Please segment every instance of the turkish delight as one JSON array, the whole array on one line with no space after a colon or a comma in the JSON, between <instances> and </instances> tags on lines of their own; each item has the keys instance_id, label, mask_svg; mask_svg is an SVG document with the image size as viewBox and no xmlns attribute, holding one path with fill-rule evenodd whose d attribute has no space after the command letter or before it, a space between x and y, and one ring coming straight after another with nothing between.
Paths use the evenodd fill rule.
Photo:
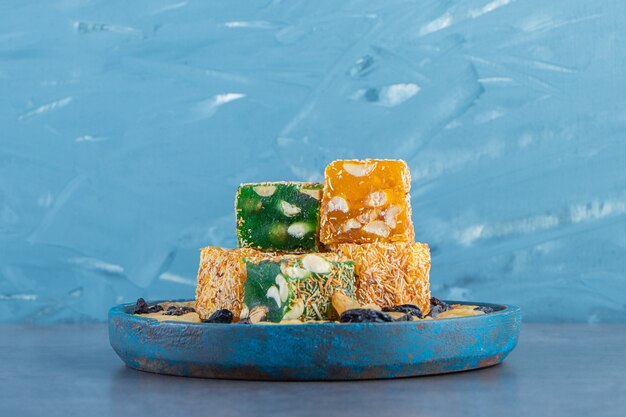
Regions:
<instances>
[{"instance_id":1,"label":"turkish delight","mask_svg":"<svg viewBox=\"0 0 626 417\"><path fill-rule=\"evenodd\" d=\"M415 242L378 242L365 244L338 244L330 248L355 262L355 293L357 301L364 304L373 303L383 307L411 304L418 306L424 316L430 311L429 273L431 264L430 251L428 245Z\"/></svg>"},{"instance_id":2,"label":"turkish delight","mask_svg":"<svg viewBox=\"0 0 626 417\"><path fill-rule=\"evenodd\" d=\"M208 319L216 310L227 309L231 311L235 319L238 319L242 308L243 288L246 277L246 272L243 258L252 259L264 259L273 255L264 253L249 248L231 249L225 249L217 247L206 247L201 250L200 264L197 277L196 298L196 310L201 319Z\"/></svg>"},{"instance_id":3,"label":"turkish delight","mask_svg":"<svg viewBox=\"0 0 626 417\"><path fill-rule=\"evenodd\" d=\"M244 287L242 319L248 316L262 316L263 321L278 322L285 320L322 320L332 318L331 299L334 292L340 290L351 296L354 292L354 263L341 255L330 253L311 253L304 255L287 255L271 259L245 258L247 277Z\"/></svg>"},{"instance_id":4,"label":"turkish delight","mask_svg":"<svg viewBox=\"0 0 626 417\"><path fill-rule=\"evenodd\" d=\"M235 206L237 222L237 232L239 247L249 247L264 251L301 252L310 252L319 250L318 232L319 228L319 212L322 184L316 183L281 182L267 182L263 183L242 184L237 191Z\"/></svg>"},{"instance_id":5,"label":"turkish delight","mask_svg":"<svg viewBox=\"0 0 626 417\"><path fill-rule=\"evenodd\" d=\"M413 241L414 235L409 197L410 185L410 172L405 162L400 160L385 160L368 159L364 160L337 160L326 166L322 200L320 210L320 239L323 244L354 243L369 243L379 241Z\"/></svg>"}]
</instances>

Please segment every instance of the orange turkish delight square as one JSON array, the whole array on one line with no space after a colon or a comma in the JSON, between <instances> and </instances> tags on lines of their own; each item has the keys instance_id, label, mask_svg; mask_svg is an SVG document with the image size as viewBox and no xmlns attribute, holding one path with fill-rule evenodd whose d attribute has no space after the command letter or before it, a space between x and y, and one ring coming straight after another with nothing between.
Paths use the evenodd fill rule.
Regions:
<instances>
[{"instance_id":1,"label":"orange turkish delight square","mask_svg":"<svg viewBox=\"0 0 626 417\"><path fill-rule=\"evenodd\" d=\"M407 164L400 160L364 159L366 160L338 160L331 163L326 167L323 194L320 210L320 240L325 244L350 243L369 243L379 241L393 242L398 241L414 241L414 234L409 197L410 185L410 173Z\"/></svg>"}]
</instances>

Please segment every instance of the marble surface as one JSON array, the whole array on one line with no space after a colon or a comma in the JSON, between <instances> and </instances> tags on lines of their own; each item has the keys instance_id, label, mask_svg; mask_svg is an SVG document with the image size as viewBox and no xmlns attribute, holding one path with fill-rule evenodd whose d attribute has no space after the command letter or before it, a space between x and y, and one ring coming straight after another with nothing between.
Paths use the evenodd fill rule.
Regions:
<instances>
[{"instance_id":1,"label":"marble surface","mask_svg":"<svg viewBox=\"0 0 626 417\"><path fill-rule=\"evenodd\" d=\"M199 246L235 244L233 198L238 183L261 180L320 180L324 165L335 158L406 158L413 172L412 204L417 239L431 244L433 255L432 286L439 298L520 304L527 320L626 322L626 260L626 140L626 53L626 2L518 0L332 1L151 0L125 1L61 0L33 2L2 0L0 8L0 321L103 321L110 305L137 299L180 298L193 296Z\"/></svg>"},{"instance_id":2,"label":"marble surface","mask_svg":"<svg viewBox=\"0 0 626 417\"><path fill-rule=\"evenodd\" d=\"M507 416L622 417L626 408L626 357L622 354L626 341L626 324L524 324L518 346L502 365L481 370L448 375L390 380L350 382L315 382L299 383L209 380L163 376L136 371L125 367L108 344L106 325L101 324L83 325L5 325L0 325L0 349L3 353L0 376L0 415L61 417L90 415L107 416L262 416L425 416Z\"/></svg>"}]
</instances>

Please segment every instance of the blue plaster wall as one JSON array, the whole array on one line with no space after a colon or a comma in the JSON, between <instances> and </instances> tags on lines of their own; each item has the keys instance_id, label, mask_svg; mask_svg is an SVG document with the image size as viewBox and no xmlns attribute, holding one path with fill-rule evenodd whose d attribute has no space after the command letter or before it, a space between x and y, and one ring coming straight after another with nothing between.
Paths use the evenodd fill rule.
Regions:
<instances>
[{"instance_id":1,"label":"blue plaster wall","mask_svg":"<svg viewBox=\"0 0 626 417\"><path fill-rule=\"evenodd\" d=\"M104 320L108 306L142 297L151 298L193 297L199 247L206 245L234 246L233 195L239 182L261 180L317 180L331 159L370 157L405 158L412 168L414 220L418 239L430 243L433 250L432 288L441 297L521 304L528 320L626 321L626 3L620 0L324 1L214 1L170 0L115 1L61 0L44 2L4 0L0 4L0 321Z\"/></svg>"}]
</instances>

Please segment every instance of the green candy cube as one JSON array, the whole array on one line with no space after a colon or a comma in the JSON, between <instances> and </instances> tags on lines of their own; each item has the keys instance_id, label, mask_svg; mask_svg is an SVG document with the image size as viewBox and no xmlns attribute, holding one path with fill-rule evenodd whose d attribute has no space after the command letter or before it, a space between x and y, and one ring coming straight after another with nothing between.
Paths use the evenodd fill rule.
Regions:
<instances>
[{"instance_id":1,"label":"green candy cube","mask_svg":"<svg viewBox=\"0 0 626 417\"><path fill-rule=\"evenodd\" d=\"M244 285L243 310L241 314L243 318L255 315L260 309L264 321L277 322L284 320L323 320L332 318L331 299L335 290L341 290L351 296L354 292L354 262L333 253L276 256L263 260L244 258L247 272L247 278Z\"/></svg>"},{"instance_id":2,"label":"green candy cube","mask_svg":"<svg viewBox=\"0 0 626 417\"><path fill-rule=\"evenodd\" d=\"M239 247L249 247L264 251L279 251L296 253L318 251L319 247L318 233L319 227L319 208L322 184L316 183L275 182L243 184L238 188L235 204L237 222L237 232Z\"/></svg>"}]
</instances>

